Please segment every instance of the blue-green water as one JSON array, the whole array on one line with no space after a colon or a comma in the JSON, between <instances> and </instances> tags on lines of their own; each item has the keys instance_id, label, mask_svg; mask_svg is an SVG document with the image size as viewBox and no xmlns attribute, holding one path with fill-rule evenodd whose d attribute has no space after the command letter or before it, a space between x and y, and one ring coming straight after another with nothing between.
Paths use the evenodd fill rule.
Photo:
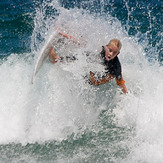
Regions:
<instances>
[{"instance_id":1,"label":"blue-green water","mask_svg":"<svg viewBox=\"0 0 163 163\"><path fill-rule=\"evenodd\" d=\"M30 163L39 162L52 162L71 163L83 162L92 163L96 162L103 163L138 163L161 163L163 159L162 153L163 151L163 134L162 130L163 122L163 105L162 101L163 93L163 74L162 61L163 57L162 48L162 1L150 1L112 0L108 1L104 0L77 0L73 1L63 0L58 1L52 0L43 1L19 0L1 0L0 5L0 54L1 58L0 71L0 145L0 162L26 162ZM89 62L83 53L86 51L92 51L92 58L96 57L102 45L107 44L110 39L115 37L121 39L123 46L119 56L122 66L124 77L128 91L128 95L123 95L114 81L98 87L94 87L85 82L83 78L89 71L101 69L100 65ZM68 42L64 46L60 46L58 50L59 55L78 54L78 61L70 64L60 64L52 65L47 61L38 74L33 85L30 83L35 62L44 43L48 38L52 30L59 26L71 34L85 43L85 47L77 47Z\"/></svg>"},{"instance_id":2,"label":"blue-green water","mask_svg":"<svg viewBox=\"0 0 163 163\"><path fill-rule=\"evenodd\" d=\"M146 48L148 49L148 53L151 53L150 55L157 55L158 59L162 61L162 29L162 2L158 0L154 1L123 1L119 0L107 1L103 0L93 1L64 1L60 0L60 5L71 10L71 9L75 7L82 8L91 12L92 13L100 14L104 17L110 15L118 19L122 24L125 28L129 35L135 36L139 34L138 39L142 42L142 37L145 38L148 43ZM40 5L44 2L40 1L11 1L1 1L0 12L1 13L0 22L1 26L0 27L1 35L0 54L7 55L14 53L18 53L27 52L31 51L30 45L31 37L34 27L34 18L36 15L36 8L44 7ZM50 7L45 6L44 8L46 12L44 16L47 17L51 16L55 21L55 17L57 14L57 9ZM151 54L152 48L156 50L157 54ZM47 2L50 3L50 1Z\"/></svg>"}]
</instances>

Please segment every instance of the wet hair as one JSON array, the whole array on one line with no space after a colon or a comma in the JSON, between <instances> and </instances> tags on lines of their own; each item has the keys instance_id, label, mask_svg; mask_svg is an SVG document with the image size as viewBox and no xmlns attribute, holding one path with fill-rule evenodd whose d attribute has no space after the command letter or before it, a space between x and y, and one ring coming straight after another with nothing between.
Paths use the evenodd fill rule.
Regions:
<instances>
[{"instance_id":1,"label":"wet hair","mask_svg":"<svg viewBox=\"0 0 163 163\"><path fill-rule=\"evenodd\" d=\"M122 46L121 42L119 42L121 41L117 39L114 39L110 40L110 42L105 46L108 46L117 47L118 49L119 52Z\"/></svg>"}]
</instances>

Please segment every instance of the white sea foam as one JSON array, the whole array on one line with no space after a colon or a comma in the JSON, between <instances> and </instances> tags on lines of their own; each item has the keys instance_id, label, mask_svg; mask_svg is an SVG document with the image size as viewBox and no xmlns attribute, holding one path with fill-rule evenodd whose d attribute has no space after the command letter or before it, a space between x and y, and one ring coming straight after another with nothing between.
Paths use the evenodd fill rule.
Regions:
<instances>
[{"instance_id":1,"label":"white sea foam","mask_svg":"<svg viewBox=\"0 0 163 163\"><path fill-rule=\"evenodd\" d=\"M29 54L23 54L23 57L13 54L0 66L0 72L1 76L0 81L0 144L7 144L12 142L25 144L35 142L42 142L50 140L62 140L72 133L77 133L94 124L98 119L99 111L108 109L108 101L115 106L114 110L117 126L129 128L133 128L134 132L132 139L127 141L130 153L125 160L121 160L121 162L161 162L163 159L162 153L163 149L163 134L162 130L163 124L163 104L162 100L163 96L163 81L162 68L156 63L149 64L144 54L143 47L136 42L134 38L128 36L118 21L108 17L108 20L98 17L93 16L79 9L74 9L68 10L58 7L60 13L54 22L54 28L60 26L66 32L70 33L83 44L79 47L67 41L66 48L63 46L59 46L58 54L64 56L73 54L77 54L78 60L72 63L58 63L54 65L47 61L39 72L33 85L30 84L34 63L32 55L35 54L37 60L37 52L41 47L36 37L39 28L40 35L44 38L48 38L48 29L50 29L52 24L52 20L46 20L46 27L41 30L44 14L38 11L35 27L32 37L32 48L33 52ZM111 38L117 38L122 41L123 47L119 56L122 66L123 74L128 90L128 95L121 94L119 88L116 86L115 81L112 81L105 93L98 93L102 89L90 86L83 78L90 70L94 71L98 71L104 68L94 60L97 56L101 49L101 46L107 44ZM92 51L89 63L85 51ZM106 97L101 96L108 94Z\"/></svg>"}]
</instances>

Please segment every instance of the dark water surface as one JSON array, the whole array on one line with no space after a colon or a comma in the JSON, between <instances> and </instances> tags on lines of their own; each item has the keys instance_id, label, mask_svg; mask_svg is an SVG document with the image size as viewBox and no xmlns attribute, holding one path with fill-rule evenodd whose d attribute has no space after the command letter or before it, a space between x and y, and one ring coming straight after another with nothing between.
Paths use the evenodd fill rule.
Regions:
<instances>
[{"instance_id":1,"label":"dark water surface","mask_svg":"<svg viewBox=\"0 0 163 163\"><path fill-rule=\"evenodd\" d=\"M163 26L162 21L163 23L162 9L163 5L161 1L157 0L153 1L152 0L140 1L142 0L134 1L113 0L108 1L100 0L95 1L95 0L87 1L77 0L73 1L69 0L70 1L64 1L60 0L60 4L64 7L70 9L76 7L82 8L89 11L93 13L99 13L104 16L109 14L118 19L126 29L130 35L145 34L146 38L149 43L147 49L151 55L157 55L161 61L163 56L161 46L162 48L162 34ZM21 53L30 51L30 38L33 31L34 25L33 20L35 15L35 11L44 1L33 1L29 0L25 1L25 0L21 1L17 0L2 0L0 3L0 36L1 40L0 45L0 55L8 55L12 53ZM44 8L47 10L46 14L54 17L55 11L49 8ZM152 48L156 49L156 54L151 53ZM141 36L138 36L138 38L141 42Z\"/></svg>"}]
</instances>

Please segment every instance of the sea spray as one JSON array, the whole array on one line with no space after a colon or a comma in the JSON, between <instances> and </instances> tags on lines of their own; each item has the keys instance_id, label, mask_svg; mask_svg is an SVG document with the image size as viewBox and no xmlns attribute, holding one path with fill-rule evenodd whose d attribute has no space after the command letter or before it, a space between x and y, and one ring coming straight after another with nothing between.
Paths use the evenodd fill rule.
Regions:
<instances>
[{"instance_id":1,"label":"sea spray","mask_svg":"<svg viewBox=\"0 0 163 163\"><path fill-rule=\"evenodd\" d=\"M93 6L91 12L78 8L73 8L66 9L57 2L45 2L41 5L42 9L36 9L35 24L31 38L31 53L23 53L23 55L11 54L0 66L0 70L1 74L0 83L1 96L0 101L0 145L0 162L50 162L54 161L59 162L126 162L162 162L162 134L161 129L163 125L162 116L163 79L162 72L162 68L152 55L158 56L158 48L152 48L149 36L152 31L150 30L143 35L140 31L135 35L131 35L129 27L127 29L117 18L110 15L102 16L92 12ZM119 38L122 42L123 46L119 58L121 62L123 75L128 90L128 94L124 96L114 80L106 84L98 87L91 86L84 77L89 74L89 70L96 71L103 71L103 66L99 64L97 58L102 46L108 43L111 38ZM44 64L37 76L34 85L30 84L33 68L38 56L38 52L50 34L51 29L60 26L63 31L70 33L82 43L79 47L66 39L64 44L56 48L57 53L62 56L71 55L75 55L79 59L74 62L51 64L48 59ZM50 6L54 9L56 14L50 16L46 12ZM133 13L130 7L131 3L125 2L130 12L127 17L131 17ZM106 11L106 2L102 1L100 8L103 7L102 14ZM126 26L132 26L129 21ZM149 54L149 49L154 50ZM87 51L91 54L88 58ZM160 46L160 42L156 45Z\"/></svg>"}]
</instances>

